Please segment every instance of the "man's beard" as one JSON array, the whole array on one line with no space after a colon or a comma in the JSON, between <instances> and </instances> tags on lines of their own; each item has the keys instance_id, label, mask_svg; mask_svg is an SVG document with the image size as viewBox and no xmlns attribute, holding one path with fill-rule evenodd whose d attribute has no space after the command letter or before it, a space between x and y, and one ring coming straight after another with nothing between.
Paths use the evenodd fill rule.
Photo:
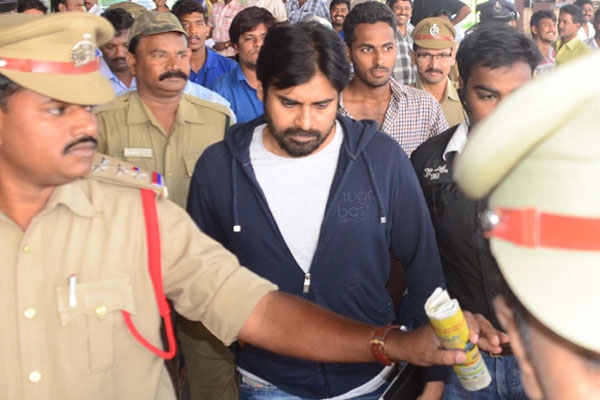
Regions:
<instances>
[{"instance_id":1,"label":"man's beard","mask_svg":"<svg viewBox=\"0 0 600 400\"><path fill-rule=\"evenodd\" d=\"M276 141L282 150L291 157L297 158L307 156L316 151L329 136L335 124L335 119L332 123L331 127L324 133L314 129L306 130L299 128L288 128L282 131L277 130L274 125L266 104L265 105L264 114L267 125L266 127L271 135ZM314 139L306 142L299 142L293 139L297 137L305 138L309 137Z\"/></svg>"}]
</instances>

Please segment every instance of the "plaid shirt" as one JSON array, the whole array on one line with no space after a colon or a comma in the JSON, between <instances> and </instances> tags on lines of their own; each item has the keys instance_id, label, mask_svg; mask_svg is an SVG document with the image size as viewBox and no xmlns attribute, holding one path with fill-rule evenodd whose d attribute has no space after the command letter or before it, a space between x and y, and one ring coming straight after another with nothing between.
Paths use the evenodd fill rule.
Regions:
<instances>
[{"instance_id":1,"label":"plaid shirt","mask_svg":"<svg viewBox=\"0 0 600 400\"><path fill-rule=\"evenodd\" d=\"M422 143L428 139L446 130L449 126L440 105L432 95L422 90L400 84L393 79L390 79L392 94L390 102L386 112L381 130L389 135L397 141L408 156ZM339 114L352 117L343 105L343 94L340 95Z\"/></svg>"},{"instance_id":2,"label":"plaid shirt","mask_svg":"<svg viewBox=\"0 0 600 400\"><path fill-rule=\"evenodd\" d=\"M285 4L286 11L288 19L291 23L299 22L311 16L315 15L326 19L330 22L330 13L326 3L322 0L307 0L301 7L298 0L288 0Z\"/></svg>"},{"instance_id":3,"label":"plaid shirt","mask_svg":"<svg viewBox=\"0 0 600 400\"><path fill-rule=\"evenodd\" d=\"M400 31L396 30L397 55L396 62L393 71L393 77L399 82L409 85L415 83L417 74L416 65L413 65L410 54L413 49L413 43L412 33L415 27L409 23L407 25L406 35L403 35Z\"/></svg>"},{"instance_id":4,"label":"plaid shirt","mask_svg":"<svg viewBox=\"0 0 600 400\"><path fill-rule=\"evenodd\" d=\"M215 42L225 42L230 40L229 33L229 29L234 16L245 8L235 0L231 0L227 5L222 1L212 5L208 24L212 29L212 37ZM231 46L226 49L217 53L228 57L235 56L235 49Z\"/></svg>"}]
</instances>

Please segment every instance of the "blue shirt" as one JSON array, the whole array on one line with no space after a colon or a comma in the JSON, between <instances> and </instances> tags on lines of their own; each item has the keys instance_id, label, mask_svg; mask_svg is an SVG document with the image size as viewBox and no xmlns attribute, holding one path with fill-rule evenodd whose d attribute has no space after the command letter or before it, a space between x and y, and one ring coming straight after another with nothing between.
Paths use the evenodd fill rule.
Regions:
<instances>
[{"instance_id":1,"label":"blue shirt","mask_svg":"<svg viewBox=\"0 0 600 400\"><path fill-rule=\"evenodd\" d=\"M230 102L232 109L237 117L238 122L248 122L263 114L263 103L258 99L256 90L249 85L245 76L239 64L235 69L228 72L223 75L214 82L211 89L219 94Z\"/></svg>"},{"instance_id":2,"label":"blue shirt","mask_svg":"<svg viewBox=\"0 0 600 400\"><path fill-rule=\"evenodd\" d=\"M301 7L298 0L287 0L285 4L288 20L292 23L298 22L306 19L313 15L318 16L330 21L330 14L329 9L325 1L321 0L307 0Z\"/></svg>"},{"instance_id":3,"label":"blue shirt","mask_svg":"<svg viewBox=\"0 0 600 400\"><path fill-rule=\"evenodd\" d=\"M204 64L201 69L197 72L190 70L189 80L205 87L210 87L216 79L225 73L234 69L238 65L235 61L227 57L221 55L206 47L206 59Z\"/></svg>"}]
</instances>

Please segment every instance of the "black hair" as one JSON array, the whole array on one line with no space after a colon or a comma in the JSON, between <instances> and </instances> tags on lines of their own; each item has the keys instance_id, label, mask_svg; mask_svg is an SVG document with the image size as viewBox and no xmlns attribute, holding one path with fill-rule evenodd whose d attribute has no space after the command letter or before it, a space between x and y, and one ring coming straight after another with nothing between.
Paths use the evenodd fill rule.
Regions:
<instances>
[{"instance_id":1,"label":"black hair","mask_svg":"<svg viewBox=\"0 0 600 400\"><path fill-rule=\"evenodd\" d=\"M599 17L600 19L600 7L599 9L595 11L594 18L594 25L598 19Z\"/></svg>"},{"instance_id":2,"label":"black hair","mask_svg":"<svg viewBox=\"0 0 600 400\"><path fill-rule=\"evenodd\" d=\"M172 6L172 11L180 21L184 15L188 15L196 12L202 15L206 24L208 20L207 13L205 8L198 2L194 0L179 0Z\"/></svg>"},{"instance_id":3,"label":"black hair","mask_svg":"<svg viewBox=\"0 0 600 400\"><path fill-rule=\"evenodd\" d=\"M244 9L237 14L232 20L229 31L230 42L237 45L240 36L245 33L253 30L261 24L261 23L265 25L267 29L275 23L275 19L271 12L264 8L255 6L251 6Z\"/></svg>"},{"instance_id":4,"label":"black hair","mask_svg":"<svg viewBox=\"0 0 600 400\"><path fill-rule=\"evenodd\" d=\"M437 9L430 13L428 17L446 17L449 19L451 19L453 14L449 11L445 9Z\"/></svg>"},{"instance_id":5,"label":"black hair","mask_svg":"<svg viewBox=\"0 0 600 400\"><path fill-rule=\"evenodd\" d=\"M8 101L11 96L23 88L2 74L0 74L0 109L7 112L8 105Z\"/></svg>"},{"instance_id":6,"label":"black hair","mask_svg":"<svg viewBox=\"0 0 600 400\"><path fill-rule=\"evenodd\" d=\"M395 4L400 1L405 1L410 3L412 9L413 7L414 9L413 1L411 0L387 0L386 3L389 8L392 9Z\"/></svg>"},{"instance_id":7,"label":"black hair","mask_svg":"<svg viewBox=\"0 0 600 400\"><path fill-rule=\"evenodd\" d=\"M274 25L269 29L257 61L257 77L261 83L265 94L271 85L278 89L284 89L303 84L309 82L319 71L325 76L338 92L342 91L350 80L350 65L345 51L344 44L339 35L334 31L315 21L291 24L287 23L279 23Z\"/></svg>"},{"instance_id":8,"label":"black hair","mask_svg":"<svg viewBox=\"0 0 600 400\"><path fill-rule=\"evenodd\" d=\"M556 22L557 18L554 12L550 10L540 10L532 14L530 21L530 27L539 27L541 20L546 19L550 19L554 22Z\"/></svg>"},{"instance_id":9,"label":"black hair","mask_svg":"<svg viewBox=\"0 0 600 400\"><path fill-rule=\"evenodd\" d=\"M330 14L333 9L333 7L338 5L341 4L345 4L350 12L351 6L351 1L349 0L332 0L329 7L330 12Z\"/></svg>"},{"instance_id":10,"label":"black hair","mask_svg":"<svg viewBox=\"0 0 600 400\"><path fill-rule=\"evenodd\" d=\"M41 11L45 14L47 13L48 9L47 7L42 1L38 0L18 0L17 3L17 11L18 13L22 13L27 10L34 9Z\"/></svg>"},{"instance_id":11,"label":"black hair","mask_svg":"<svg viewBox=\"0 0 600 400\"><path fill-rule=\"evenodd\" d=\"M397 22L396 17L390 8L381 3L374 1L366 1L355 6L346 17L343 28L346 43L350 48L355 40L355 30L359 24L374 24L379 22L383 22L387 24L396 32L397 26Z\"/></svg>"},{"instance_id":12,"label":"black hair","mask_svg":"<svg viewBox=\"0 0 600 400\"><path fill-rule=\"evenodd\" d=\"M142 37L142 35L138 35L129 39L128 50L129 52L135 55L137 50L137 48Z\"/></svg>"},{"instance_id":13,"label":"black hair","mask_svg":"<svg viewBox=\"0 0 600 400\"><path fill-rule=\"evenodd\" d=\"M66 0L51 0L50 3L52 12L58 12L60 11L58 6L60 5L58 4L62 4L66 5Z\"/></svg>"},{"instance_id":14,"label":"black hair","mask_svg":"<svg viewBox=\"0 0 600 400\"><path fill-rule=\"evenodd\" d=\"M583 5L588 4L593 6L593 4L592 0L577 0L572 3L582 8L583 8Z\"/></svg>"},{"instance_id":15,"label":"black hair","mask_svg":"<svg viewBox=\"0 0 600 400\"><path fill-rule=\"evenodd\" d=\"M480 66L492 68L508 67L520 62L526 62L531 68L532 73L543 58L536 44L522 33L506 24L479 24L469 30L462 41L457 52L456 59L458 65L459 73L465 87L470 77L472 69Z\"/></svg>"},{"instance_id":16,"label":"black hair","mask_svg":"<svg viewBox=\"0 0 600 400\"><path fill-rule=\"evenodd\" d=\"M560 10L559 14L562 13L570 14L574 23L582 23L583 21L583 13L582 9L578 6L573 4L568 4L561 7Z\"/></svg>"},{"instance_id":17,"label":"black hair","mask_svg":"<svg viewBox=\"0 0 600 400\"><path fill-rule=\"evenodd\" d=\"M126 30L131 28L134 22L134 18L130 13L123 9L119 8L113 8L115 9L110 9L101 14L102 17L109 21L112 25L117 35L119 35L121 31Z\"/></svg>"}]
</instances>

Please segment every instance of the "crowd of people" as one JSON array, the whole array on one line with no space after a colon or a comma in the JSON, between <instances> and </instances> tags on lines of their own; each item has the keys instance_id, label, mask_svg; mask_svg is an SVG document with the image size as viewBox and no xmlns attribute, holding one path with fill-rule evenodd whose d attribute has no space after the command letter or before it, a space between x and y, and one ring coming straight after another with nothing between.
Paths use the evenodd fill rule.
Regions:
<instances>
[{"instance_id":1,"label":"crowd of people","mask_svg":"<svg viewBox=\"0 0 600 400\"><path fill-rule=\"evenodd\" d=\"M104 9L94 0L52 0L49 8L40 0L9 0L0 7L0 98L0 223L4 327L0 332L0 398L13 399L390 400L390 389L404 380L407 364L418 366L419 399L589 399L599 397L600 342L594 337L599 324L592 311L600 304L594 278L600 277L600 209L595 203L600 142L593 119L600 110L600 83L593 75L600 62L600 13L589 0L531 14L529 37L516 27L521 16L507 0L490 0L476 7L478 23L463 34L457 27L473 10L459 0L361 0L218 0L208 4L197 0L156 1L152 11L134 2L117 2ZM466 362L466 349L445 349L428 322L423 304L438 286L446 289L462 306L470 328L470 343L477 344L493 380L486 389L466 391L450 366Z\"/></svg>"}]
</instances>

